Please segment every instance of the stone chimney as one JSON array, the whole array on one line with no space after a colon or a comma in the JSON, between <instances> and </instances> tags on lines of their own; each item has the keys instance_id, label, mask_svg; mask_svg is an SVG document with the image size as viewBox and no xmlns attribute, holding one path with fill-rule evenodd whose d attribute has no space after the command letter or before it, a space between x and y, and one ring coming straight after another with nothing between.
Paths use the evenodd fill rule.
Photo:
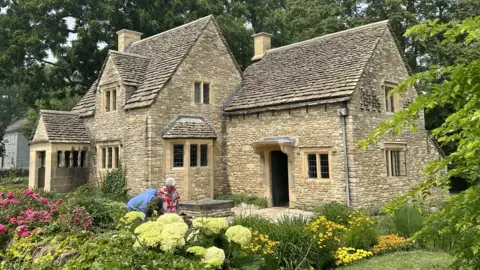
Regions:
<instances>
[{"instance_id":1,"label":"stone chimney","mask_svg":"<svg viewBox=\"0 0 480 270\"><path fill-rule=\"evenodd\" d=\"M266 52L270 49L271 49L271 38L273 35L266 33L262 32L260 33L255 34L251 37L254 37L254 56L252 59L252 61L258 60L262 59Z\"/></svg>"},{"instance_id":2,"label":"stone chimney","mask_svg":"<svg viewBox=\"0 0 480 270\"><path fill-rule=\"evenodd\" d=\"M121 52L127 51L131 44L137 41L141 40L142 33L130 30L125 29L119 30L121 31L116 32L118 37L118 51Z\"/></svg>"}]
</instances>

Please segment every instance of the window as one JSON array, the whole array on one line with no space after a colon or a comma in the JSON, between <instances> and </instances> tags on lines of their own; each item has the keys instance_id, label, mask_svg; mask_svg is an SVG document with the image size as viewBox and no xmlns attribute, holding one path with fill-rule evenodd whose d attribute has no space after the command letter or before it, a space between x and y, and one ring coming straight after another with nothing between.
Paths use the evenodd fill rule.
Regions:
<instances>
[{"instance_id":1,"label":"window","mask_svg":"<svg viewBox=\"0 0 480 270\"><path fill-rule=\"evenodd\" d=\"M174 144L173 147L173 167L183 167L184 165L184 145L182 144Z\"/></svg>"},{"instance_id":2,"label":"window","mask_svg":"<svg viewBox=\"0 0 480 270\"><path fill-rule=\"evenodd\" d=\"M384 85L385 97L385 108L386 112L395 112L399 111L399 98L398 94L390 95L390 94L396 86L390 85Z\"/></svg>"},{"instance_id":3,"label":"window","mask_svg":"<svg viewBox=\"0 0 480 270\"><path fill-rule=\"evenodd\" d=\"M107 150L106 148L102 148L102 168L106 168L106 150Z\"/></svg>"},{"instance_id":4,"label":"window","mask_svg":"<svg viewBox=\"0 0 480 270\"><path fill-rule=\"evenodd\" d=\"M203 103L205 104L209 104L210 102L210 84L206 83L204 83L203 86Z\"/></svg>"},{"instance_id":5,"label":"window","mask_svg":"<svg viewBox=\"0 0 480 270\"><path fill-rule=\"evenodd\" d=\"M80 167L86 167L86 151L81 151Z\"/></svg>"},{"instance_id":6,"label":"window","mask_svg":"<svg viewBox=\"0 0 480 270\"><path fill-rule=\"evenodd\" d=\"M210 84L205 82L201 83L202 82L195 82L194 85L194 102L197 104L210 104Z\"/></svg>"},{"instance_id":7,"label":"window","mask_svg":"<svg viewBox=\"0 0 480 270\"><path fill-rule=\"evenodd\" d=\"M404 146L399 145L394 148L386 148L385 151L385 158L386 164L387 176L405 176L407 175L406 164L406 155L405 146Z\"/></svg>"},{"instance_id":8,"label":"window","mask_svg":"<svg viewBox=\"0 0 480 270\"><path fill-rule=\"evenodd\" d=\"M200 150L200 166L204 167L208 166L208 145L204 144L202 144Z\"/></svg>"},{"instance_id":9,"label":"window","mask_svg":"<svg viewBox=\"0 0 480 270\"><path fill-rule=\"evenodd\" d=\"M194 96L195 102L196 104L200 104L202 102L201 99L201 83L195 82L195 94L194 92L195 98Z\"/></svg>"},{"instance_id":10,"label":"window","mask_svg":"<svg viewBox=\"0 0 480 270\"><path fill-rule=\"evenodd\" d=\"M198 145L196 144L191 144L190 147L190 167L196 167L198 164Z\"/></svg>"},{"instance_id":11,"label":"window","mask_svg":"<svg viewBox=\"0 0 480 270\"><path fill-rule=\"evenodd\" d=\"M120 151L118 146L102 146L101 149L100 153L101 157L101 165L100 165L102 169L115 169L119 167L120 162L119 151Z\"/></svg>"},{"instance_id":12,"label":"window","mask_svg":"<svg viewBox=\"0 0 480 270\"><path fill-rule=\"evenodd\" d=\"M117 109L117 104L116 106L117 100L117 93L116 89L110 89L104 91L104 100L105 112L116 111Z\"/></svg>"},{"instance_id":13,"label":"window","mask_svg":"<svg viewBox=\"0 0 480 270\"><path fill-rule=\"evenodd\" d=\"M4 165L4 157L2 154L1 159L1 166L3 169Z\"/></svg>"},{"instance_id":14,"label":"window","mask_svg":"<svg viewBox=\"0 0 480 270\"><path fill-rule=\"evenodd\" d=\"M307 161L307 168L308 178L311 179L329 179L330 177L330 167L329 154L327 153L310 153L306 155Z\"/></svg>"},{"instance_id":15,"label":"window","mask_svg":"<svg viewBox=\"0 0 480 270\"><path fill-rule=\"evenodd\" d=\"M77 151L73 151L73 167L79 167L79 152Z\"/></svg>"},{"instance_id":16,"label":"window","mask_svg":"<svg viewBox=\"0 0 480 270\"><path fill-rule=\"evenodd\" d=\"M109 150L107 150L108 152L108 165L107 163L108 168L112 168L113 166L113 148L111 147L106 148Z\"/></svg>"},{"instance_id":17,"label":"window","mask_svg":"<svg viewBox=\"0 0 480 270\"><path fill-rule=\"evenodd\" d=\"M120 158L119 151L119 147L115 147L115 162L117 169L120 165Z\"/></svg>"}]
</instances>

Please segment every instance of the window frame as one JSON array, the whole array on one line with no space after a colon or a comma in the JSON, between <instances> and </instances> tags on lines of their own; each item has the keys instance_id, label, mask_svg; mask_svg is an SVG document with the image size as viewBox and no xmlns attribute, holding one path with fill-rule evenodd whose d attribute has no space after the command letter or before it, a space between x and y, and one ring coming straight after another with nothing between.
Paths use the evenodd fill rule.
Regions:
<instances>
[{"instance_id":1,"label":"window frame","mask_svg":"<svg viewBox=\"0 0 480 270\"><path fill-rule=\"evenodd\" d=\"M387 178L408 177L407 148L407 143L385 143L383 148L384 156L384 165L386 172ZM393 164L392 153L395 152L403 152L403 170L404 174L402 174L402 165L400 162L398 165L399 167L394 170L399 172L394 175L392 174L393 170ZM398 162L402 161L400 154L397 158Z\"/></svg>"},{"instance_id":2,"label":"window frame","mask_svg":"<svg viewBox=\"0 0 480 270\"><path fill-rule=\"evenodd\" d=\"M121 151L122 151L120 143L101 143L97 145L97 171L110 171L118 169L121 165ZM111 151L111 161L110 158L110 153L109 148ZM111 168L110 166L109 162L111 162Z\"/></svg>"},{"instance_id":3,"label":"window frame","mask_svg":"<svg viewBox=\"0 0 480 270\"><path fill-rule=\"evenodd\" d=\"M384 98L384 109L386 113L392 114L396 112L400 111L400 97L398 93L394 94L395 95L390 95L391 91L397 87L399 83L384 81L383 85L382 83L382 87Z\"/></svg>"},{"instance_id":4,"label":"window frame","mask_svg":"<svg viewBox=\"0 0 480 270\"><path fill-rule=\"evenodd\" d=\"M105 113L116 112L118 108L118 97L117 95L118 91L117 86L107 86L102 92L102 107L103 113Z\"/></svg>"},{"instance_id":5,"label":"window frame","mask_svg":"<svg viewBox=\"0 0 480 270\"><path fill-rule=\"evenodd\" d=\"M172 146L172 162L171 166L173 169L184 168L185 168L185 161L186 151L185 151L187 147L186 148L186 143L173 143ZM181 166L176 166L175 163L175 146L182 146L182 162Z\"/></svg>"},{"instance_id":6,"label":"window frame","mask_svg":"<svg viewBox=\"0 0 480 270\"><path fill-rule=\"evenodd\" d=\"M193 104L198 105L209 105L213 104L212 84L213 83L207 80L195 80L193 84ZM206 91L205 85L208 85L208 93L209 94L205 95L205 89ZM196 88L198 84L199 88ZM196 91L198 90L199 92Z\"/></svg>"},{"instance_id":7,"label":"window frame","mask_svg":"<svg viewBox=\"0 0 480 270\"><path fill-rule=\"evenodd\" d=\"M331 147L306 147L301 149L301 154L303 166L302 167L303 174L305 181L309 182L322 183L333 183L332 164L332 151ZM328 178L321 177L324 173L322 169L321 158L322 155L327 155L328 159L328 168L327 175L328 173ZM310 177L310 167L309 156L315 155L315 159L316 177Z\"/></svg>"}]
</instances>

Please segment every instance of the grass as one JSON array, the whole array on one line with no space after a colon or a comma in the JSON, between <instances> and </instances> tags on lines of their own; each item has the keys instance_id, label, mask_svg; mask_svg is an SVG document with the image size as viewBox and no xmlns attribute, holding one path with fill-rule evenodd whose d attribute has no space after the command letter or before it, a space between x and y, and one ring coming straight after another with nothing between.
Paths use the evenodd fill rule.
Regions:
<instances>
[{"instance_id":1,"label":"grass","mask_svg":"<svg viewBox=\"0 0 480 270\"><path fill-rule=\"evenodd\" d=\"M401 270L405 269L414 270L445 270L449 269L453 259L451 256L446 253L438 252L420 251L403 252L398 252L374 257L348 266L340 267L341 270L365 270L376 269Z\"/></svg>"}]
</instances>

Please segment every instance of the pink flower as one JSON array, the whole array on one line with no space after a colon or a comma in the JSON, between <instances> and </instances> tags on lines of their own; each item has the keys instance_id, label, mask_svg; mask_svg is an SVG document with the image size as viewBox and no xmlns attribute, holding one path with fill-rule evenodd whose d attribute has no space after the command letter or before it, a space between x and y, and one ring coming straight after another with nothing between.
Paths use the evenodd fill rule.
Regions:
<instances>
[{"instance_id":1,"label":"pink flower","mask_svg":"<svg viewBox=\"0 0 480 270\"><path fill-rule=\"evenodd\" d=\"M75 224L77 224L77 226L80 222L79 218L77 217L75 217L74 220Z\"/></svg>"},{"instance_id":2,"label":"pink flower","mask_svg":"<svg viewBox=\"0 0 480 270\"><path fill-rule=\"evenodd\" d=\"M28 226L22 225L24 226L21 226L17 228L17 232L18 236L24 237L28 237L31 233L28 229Z\"/></svg>"},{"instance_id":3,"label":"pink flower","mask_svg":"<svg viewBox=\"0 0 480 270\"><path fill-rule=\"evenodd\" d=\"M62 199L58 199L60 200L57 200L56 204L58 205L62 204L63 200Z\"/></svg>"},{"instance_id":4,"label":"pink flower","mask_svg":"<svg viewBox=\"0 0 480 270\"><path fill-rule=\"evenodd\" d=\"M23 191L24 195L29 197L34 193L33 190L27 189Z\"/></svg>"},{"instance_id":5,"label":"pink flower","mask_svg":"<svg viewBox=\"0 0 480 270\"><path fill-rule=\"evenodd\" d=\"M6 194L6 198L9 200L14 199L15 198L15 194L13 192L9 192Z\"/></svg>"},{"instance_id":6,"label":"pink flower","mask_svg":"<svg viewBox=\"0 0 480 270\"><path fill-rule=\"evenodd\" d=\"M48 199L43 197L41 199L40 197L40 202L45 205L46 204L48 203Z\"/></svg>"},{"instance_id":7,"label":"pink flower","mask_svg":"<svg viewBox=\"0 0 480 270\"><path fill-rule=\"evenodd\" d=\"M17 225L24 225L25 223L26 222L22 219L18 219L20 220L17 220Z\"/></svg>"},{"instance_id":8,"label":"pink flower","mask_svg":"<svg viewBox=\"0 0 480 270\"><path fill-rule=\"evenodd\" d=\"M4 234L6 231L5 227L3 226L5 225L0 224L0 235Z\"/></svg>"},{"instance_id":9,"label":"pink flower","mask_svg":"<svg viewBox=\"0 0 480 270\"><path fill-rule=\"evenodd\" d=\"M16 224L17 222L17 218L16 217L12 217L11 219L10 217L10 224Z\"/></svg>"}]
</instances>

